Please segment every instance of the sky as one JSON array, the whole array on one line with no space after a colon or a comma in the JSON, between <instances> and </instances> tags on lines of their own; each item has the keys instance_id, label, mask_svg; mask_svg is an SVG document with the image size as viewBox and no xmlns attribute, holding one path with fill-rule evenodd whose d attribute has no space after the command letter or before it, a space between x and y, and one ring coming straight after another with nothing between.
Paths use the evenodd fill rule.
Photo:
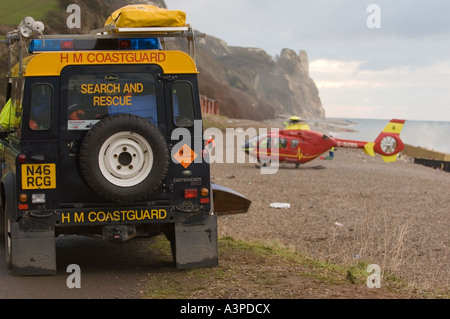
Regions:
<instances>
[{"instance_id":1,"label":"sky","mask_svg":"<svg viewBox=\"0 0 450 319\"><path fill-rule=\"evenodd\" d=\"M450 1L446 0L274 0L228 0L224 1L202 0L165 0L168 9L186 11L187 22L202 32L221 39L231 46L254 47L263 49L275 58L285 47L296 51L305 50L308 54L310 65L310 77L316 82L327 117L388 119L399 118L411 120L450 121Z\"/></svg>"}]
</instances>

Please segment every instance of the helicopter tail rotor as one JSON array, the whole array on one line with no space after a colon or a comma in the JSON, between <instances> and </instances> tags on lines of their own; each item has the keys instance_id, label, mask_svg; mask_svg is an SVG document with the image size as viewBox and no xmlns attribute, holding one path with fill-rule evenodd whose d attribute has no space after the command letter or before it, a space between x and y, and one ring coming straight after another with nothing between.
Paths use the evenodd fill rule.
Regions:
<instances>
[{"instance_id":1,"label":"helicopter tail rotor","mask_svg":"<svg viewBox=\"0 0 450 319\"><path fill-rule=\"evenodd\" d=\"M405 120L392 119L377 138L374 143L367 143L372 145L366 146L370 149L371 147L373 152L380 154L385 162L392 162L396 161L398 153L404 149L404 145L400 137L400 133L404 125Z\"/></svg>"}]
</instances>

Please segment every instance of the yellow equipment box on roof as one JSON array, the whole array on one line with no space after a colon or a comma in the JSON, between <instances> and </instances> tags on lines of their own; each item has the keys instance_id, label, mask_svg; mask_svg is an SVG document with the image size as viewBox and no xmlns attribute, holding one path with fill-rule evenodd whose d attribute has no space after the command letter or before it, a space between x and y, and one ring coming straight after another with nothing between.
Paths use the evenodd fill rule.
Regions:
<instances>
[{"instance_id":1,"label":"yellow equipment box on roof","mask_svg":"<svg viewBox=\"0 0 450 319\"><path fill-rule=\"evenodd\" d=\"M112 13L104 25L107 26L113 24L117 27L181 27L185 26L186 20L186 13L178 10L170 10L150 5L138 4L140 5L128 5L121 8Z\"/></svg>"}]
</instances>

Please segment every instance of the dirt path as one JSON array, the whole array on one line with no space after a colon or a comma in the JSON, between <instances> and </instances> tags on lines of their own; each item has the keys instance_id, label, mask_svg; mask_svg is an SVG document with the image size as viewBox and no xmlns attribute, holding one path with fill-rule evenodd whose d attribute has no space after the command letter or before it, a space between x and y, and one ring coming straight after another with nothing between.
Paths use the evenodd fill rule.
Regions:
<instances>
[{"instance_id":1,"label":"dirt path","mask_svg":"<svg viewBox=\"0 0 450 319\"><path fill-rule=\"evenodd\" d=\"M55 276L13 276L7 268L3 257L5 253L3 240L0 240L0 293L0 299L117 299L141 298L143 290L143 281L151 271L167 266L171 263L161 259L157 251L149 249L149 239L136 239L122 245L118 245L83 237L57 237L57 263L58 271ZM69 289L66 282L72 272L67 272L67 267L72 264L80 265L81 272L81 288L75 288Z\"/></svg>"}]
</instances>

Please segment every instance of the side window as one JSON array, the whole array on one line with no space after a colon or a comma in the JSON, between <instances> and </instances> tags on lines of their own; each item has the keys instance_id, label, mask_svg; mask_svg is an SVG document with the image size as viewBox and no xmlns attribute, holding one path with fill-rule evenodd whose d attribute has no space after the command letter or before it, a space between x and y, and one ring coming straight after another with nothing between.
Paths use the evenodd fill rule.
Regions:
<instances>
[{"instance_id":1,"label":"side window","mask_svg":"<svg viewBox=\"0 0 450 319\"><path fill-rule=\"evenodd\" d=\"M299 144L299 140L291 140L291 148L297 148Z\"/></svg>"},{"instance_id":2,"label":"side window","mask_svg":"<svg viewBox=\"0 0 450 319\"><path fill-rule=\"evenodd\" d=\"M176 82L172 87L172 96L174 123L176 126L183 127L188 127L193 126L194 122L194 106L193 91L190 82Z\"/></svg>"},{"instance_id":3,"label":"side window","mask_svg":"<svg viewBox=\"0 0 450 319\"><path fill-rule=\"evenodd\" d=\"M29 125L30 129L36 131L40 131L49 130L51 127L51 118L52 110L53 94L53 90L51 86L47 84L38 84L33 86L31 90L30 107L30 116Z\"/></svg>"}]
</instances>

